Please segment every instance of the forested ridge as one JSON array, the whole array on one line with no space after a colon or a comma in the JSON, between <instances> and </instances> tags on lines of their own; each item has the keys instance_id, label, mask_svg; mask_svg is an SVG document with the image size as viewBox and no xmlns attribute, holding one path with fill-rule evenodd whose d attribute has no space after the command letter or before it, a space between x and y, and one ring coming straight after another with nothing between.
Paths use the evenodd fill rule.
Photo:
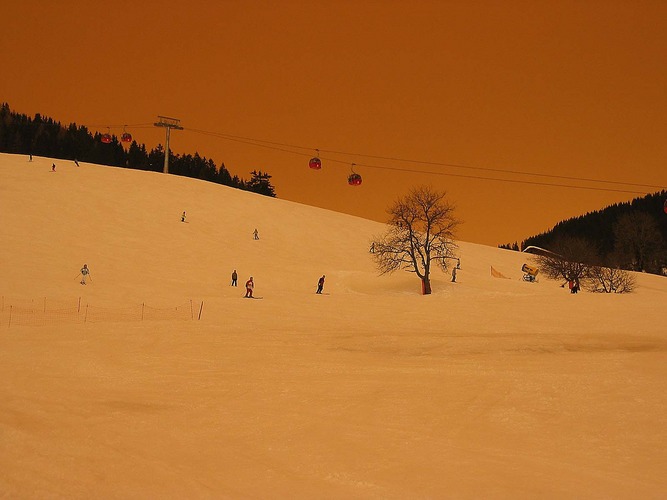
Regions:
<instances>
[{"instance_id":1,"label":"forested ridge","mask_svg":"<svg viewBox=\"0 0 667 500\"><path fill-rule=\"evenodd\" d=\"M90 132L87 127L71 123L66 126L51 118L38 114L32 117L12 111L8 103L3 103L0 109L0 152L50 157L60 159L76 160L96 164L151 171L163 171L165 152L161 144L149 151L144 144L140 144L133 140L126 146L113 134L109 143L102 142L102 134ZM275 190L270 181L271 174L253 169L248 180L231 175L222 162L218 167L213 160L195 153L182 155L169 153L169 173L208 181L269 196L276 197Z\"/></svg>"},{"instance_id":2,"label":"forested ridge","mask_svg":"<svg viewBox=\"0 0 667 500\"><path fill-rule=\"evenodd\" d=\"M548 231L529 237L519 243L499 245L500 247L519 251L531 245L546 249L558 247L564 240L576 239L587 243L599 263L618 267L622 269L660 274L664 274L667 267L667 214L665 210L667 191L663 190L628 202L618 203L597 211L592 212L560 222Z\"/></svg>"}]
</instances>

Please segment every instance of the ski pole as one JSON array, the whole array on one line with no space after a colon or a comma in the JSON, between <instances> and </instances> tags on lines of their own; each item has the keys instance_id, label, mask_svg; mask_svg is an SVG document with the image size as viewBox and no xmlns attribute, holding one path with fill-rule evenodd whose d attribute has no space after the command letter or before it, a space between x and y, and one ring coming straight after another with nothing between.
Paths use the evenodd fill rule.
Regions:
<instances>
[{"instance_id":1,"label":"ski pole","mask_svg":"<svg viewBox=\"0 0 667 500\"><path fill-rule=\"evenodd\" d=\"M75 277L75 279L79 279L77 278L82 274L80 273L76 275L78 276Z\"/></svg>"}]
</instances>

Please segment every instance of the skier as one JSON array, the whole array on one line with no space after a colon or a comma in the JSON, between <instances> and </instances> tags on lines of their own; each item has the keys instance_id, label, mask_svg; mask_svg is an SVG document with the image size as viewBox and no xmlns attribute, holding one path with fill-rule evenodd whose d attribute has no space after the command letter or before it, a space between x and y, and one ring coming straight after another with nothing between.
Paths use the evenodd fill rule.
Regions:
<instances>
[{"instance_id":1,"label":"skier","mask_svg":"<svg viewBox=\"0 0 667 500\"><path fill-rule=\"evenodd\" d=\"M186 213L184 210L181 217L181 222L185 222L186 217Z\"/></svg>"},{"instance_id":2,"label":"skier","mask_svg":"<svg viewBox=\"0 0 667 500\"><path fill-rule=\"evenodd\" d=\"M455 266L452 271L452 277L451 282L456 282L457 269Z\"/></svg>"},{"instance_id":3,"label":"skier","mask_svg":"<svg viewBox=\"0 0 667 500\"><path fill-rule=\"evenodd\" d=\"M321 294L322 292L325 280L325 275L324 275L319 279L318 284L317 290L316 292L317 294Z\"/></svg>"},{"instance_id":4,"label":"skier","mask_svg":"<svg viewBox=\"0 0 667 500\"><path fill-rule=\"evenodd\" d=\"M253 235L255 240L259 240L258 231L259 230L255 229Z\"/></svg>"},{"instance_id":5,"label":"skier","mask_svg":"<svg viewBox=\"0 0 667 500\"><path fill-rule=\"evenodd\" d=\"M372 242L372 243L369 250L370 253L375 253L375 242Z\"/></svg>"},{"instance_id":6,"label":"skier","mask_svg":"<svg viewBox=\"0 0 667 500\"><path fill-rule=\"evenodd\" d=\"M31 153L29 156L29 161L32 162L33 160L33 156Z\"/></svg>"},{"instance_id":7,"label":"skier","mask_svg":"<svg viewBox=\"0 0 667 500\"><path fill-rule=\"evenodd\" d=\"M87 284L86 283L86 279L90 274L90 272L87 266L87 264L84 264L83 267L80 272L82 278L80 282L83 285Z\"/></svg>"},{"instance_id":8,"label":"skier","mask_svg":"<svg viewBox=\"0 0 667 500\"><path fill-rule=\"evenodd\" d=\"M55 172L56 171L56 167L55 163L52 163L52 172Z\"/></svg>"},{"instance_id":9,"label":"skier","mask_svg":"<svg viewBox=\"0 0 667 500\"><path fill-rule=\"evenodd\" d=\"M231 276L231 286L237 286L237 278L238 278L236 269L234 270Z\"/></svg>"},{"instance_id":10,"label":"skier","mask_svg":"<svg viewBox=\"0 0 667 500\"><path fill-rule=\"evenodd\" d=\"M248 281L247 281L245 285L246 287L246 291L245 298L253 298L253 290L254 286L253 277L250 277Z\"/></svg>"}]
</instances>

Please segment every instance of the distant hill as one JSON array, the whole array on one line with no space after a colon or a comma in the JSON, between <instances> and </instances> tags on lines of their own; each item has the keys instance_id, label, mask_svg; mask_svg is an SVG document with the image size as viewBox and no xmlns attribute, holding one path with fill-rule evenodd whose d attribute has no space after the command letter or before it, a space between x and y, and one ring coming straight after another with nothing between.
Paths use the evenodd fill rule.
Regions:
<instances>
[{"instance_id":1,"label":"distant hill","mask_svg":"<svg viewBox=\"0 0 667 500\"><path fill-rule=\"evenodd\" d=\"M0 153L22 154L81 161L90 163L134 169L162 172L165 156L164 148L160 145L148 152L144 144L139 144L128 134L123 134L120 141L117 136L109 134L92 133L84 126L78 126L74 123L65 126L53 119L37 113L34 118L12 111L7 103L0 105ZM197 153L180 155L169 153L169 173L208 181L272 197L276 196L274 188L270 181L271 175L260 170L251 172L251 178L247 180L231 175L222 162L218 167L213 160L202 157Z\"/></svg>"},{"instance_id":2,"label":"distant hill","mask_svg":"<svg viewBox=\"0 0 667 500\"><path fill-rule=\"evenodd\" d=\"M560 222L548 231L525 239L520 243L500 245L500 247L518 251L532 245L548 249L557 241L567 238L577 238L589 242L597 252L600 262L631 270L662 274L667 266L667 214L664 209L667 197L667 191L663 190L631 201L612 205L600 210Z\"/></svg>"}]
</instances>

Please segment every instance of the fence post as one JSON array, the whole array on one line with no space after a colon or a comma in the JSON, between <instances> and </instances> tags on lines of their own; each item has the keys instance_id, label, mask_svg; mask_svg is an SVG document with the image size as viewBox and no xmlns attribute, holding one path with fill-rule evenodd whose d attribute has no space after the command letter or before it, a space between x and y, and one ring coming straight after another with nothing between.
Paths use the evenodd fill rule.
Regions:
<instances>
[{"instance_id":1,"label":"fence post","mask_svg":"<svg viewBox=\"0 0 667 500\"><path fill-rule=\"evenodd\" d=\"M190 301L191 316L191 320L194 319L193 310L193 303L191 298Z\"/></svg>"},{"instance_id":2,"label":"fence post","mask_svg":"<svg viewBox=\"0 0 667 500\"><path fill-rule=\"evenodd\" d=\"M45 314L46 310L46 297L44 297L44 306L43 311Z\"/></svg>"},{"instance_id":3,"label":"fence post","mask_svg":"<svg viewBox=\"0 0 667 500\"><path fill-rule=\"evenodd\" d=\"M202 311L203 307L203 302L202 300L200 307L198 318L199 321L201 318Z\"/></svg>"},{"instance_id":4,"label":"fence post","mask_svg":"<svg viewBox=\"0 0 667 500\"><path fill-rule=\"evenodd\" d=\"M86 307L84 319L84 323L88 322L87 321L88 305L87 303L86 306Z\"/></svg>"},{"instance_id":5,"label":"fence post","mask_svg":"<svg viewBox=\"0 0 667 500\"><path fill-rule=\"evenodd\" d=\"M12 311L12 305L10 305L9 310L9 318L8 329L9 329L11 325Z\"/></svg>"},{"instance_id":6,"label":"fence post","mask_svg":"<svg viewBox=\"0 0 667 500\"><path fill-rule=\"evenodd\" d=\"M145 303L142 303L141 322L142 320L143 322L144 316L144 311Z\"/></svg>"},{"instance_id":7,"label":"fence post","mask_svg":"<svg viewBox=\"0 0 667 500\"><path fill-rule=\"evenodd\" d=\"M80 313L81 297L80 298L79 296L78 301L77 313Z\"/></svg>"}]
</instances>

